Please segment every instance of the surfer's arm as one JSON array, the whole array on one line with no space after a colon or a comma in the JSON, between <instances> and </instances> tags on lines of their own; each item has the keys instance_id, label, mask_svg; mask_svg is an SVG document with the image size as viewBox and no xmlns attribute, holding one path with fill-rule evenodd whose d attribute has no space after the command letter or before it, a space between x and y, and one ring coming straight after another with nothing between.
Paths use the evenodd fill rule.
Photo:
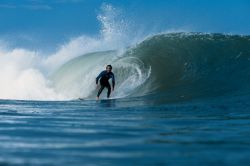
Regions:
<instances>
[{"instance_id":1,"label":"surfer's arm","mask_svg":"<svg viewBox=\"0 0 250 166\"><path fill-rule=\"evenodd\" d=\"M113 73L112 75L112 86L113 90L115 86L115 78Z\"/></svg>"},{"instance_id":2,"label":"surfer's arm","mask_svg":"<svg viewBox=\"0 0 250 166\"><path fill-rule=\"evenodd\" d=\"M96 84L98 84L99 79L102 77L103 73L102 71L96 78Z\"/></svg>"}]
</instances>

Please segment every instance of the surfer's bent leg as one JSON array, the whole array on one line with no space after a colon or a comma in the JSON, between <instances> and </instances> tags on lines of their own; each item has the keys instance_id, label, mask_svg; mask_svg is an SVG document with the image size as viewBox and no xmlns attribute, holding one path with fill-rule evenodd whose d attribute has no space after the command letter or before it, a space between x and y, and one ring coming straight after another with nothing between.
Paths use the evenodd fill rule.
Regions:
<instances>
[{"instance_id":1,"label":"surfer's bent leg","mask_svg":"<svg viewBox=\"0 0 250 166\"><path fill-rule=\"evenodd\" d=\"M108 99L110 97L111 91L111 87L109 83L108 83L106 87L108 88L107 97Z\"/></svg>"},{"instance_id":2,"label":"surfer's bent leg","mask_svg":"<svg viewBox=\"0 0 250 166\"><path fill-rule=\"evenodd\" d=\"M98 92L97 96L99 99L99 97L103 90L105 86L103 85L101 85L101 87Z\"/></svg>"}]
</instances>

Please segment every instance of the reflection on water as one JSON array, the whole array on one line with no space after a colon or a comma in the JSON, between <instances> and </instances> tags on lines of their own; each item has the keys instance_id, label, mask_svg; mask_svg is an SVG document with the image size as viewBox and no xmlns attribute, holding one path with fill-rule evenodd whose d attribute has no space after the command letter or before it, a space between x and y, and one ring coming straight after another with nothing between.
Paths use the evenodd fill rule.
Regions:
<instances>
[{"instance_id":1,"label":"reflection on water","mask_svg":"<svg viewBox=\"0 0 250 166\"><path fill-rule=\"evenodd\" d=\"M98 100L97 103L100 107L115 107L116 105L116 99L108 99L106 100Z\"/></svg>"}]
</instances>

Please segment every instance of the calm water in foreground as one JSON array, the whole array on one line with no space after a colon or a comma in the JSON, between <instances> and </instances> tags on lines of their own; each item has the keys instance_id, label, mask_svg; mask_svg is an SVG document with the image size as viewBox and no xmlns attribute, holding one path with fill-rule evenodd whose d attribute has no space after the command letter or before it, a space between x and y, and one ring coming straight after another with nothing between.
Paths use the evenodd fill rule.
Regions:
<instances>
[{"instance_id":1,"label":"calm water in foreground","mask_svg":"<svg viewBox=\"0 0 250 166\"><path fill-rule=\"evenodd\" d=\"M139 99L139 98L96 101L75 101L59 102L0 100L0 165L118 165L250 165L250 106L248 97L234 97L229 99L208 99L201 101L196 101L177 103L168 103L162 104L151 102L147 99Z\"/></svg>"}]
</instances>

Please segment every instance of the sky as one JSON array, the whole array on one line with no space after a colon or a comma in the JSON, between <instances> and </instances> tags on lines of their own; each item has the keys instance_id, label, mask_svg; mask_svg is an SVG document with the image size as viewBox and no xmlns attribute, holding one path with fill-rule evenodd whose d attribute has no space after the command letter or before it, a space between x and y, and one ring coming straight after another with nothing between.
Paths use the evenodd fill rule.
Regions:
<instances>
[{"instance_id":1,"label":"sky","mask_svg":"<svg viewBox=\"0 0 250 166\"><path fill-rule=\"evenodd\" d=\"M102 25L96 17L102 13L101 5L106 4L111 5L119 11L119 17L127 22L132 30L141 33L147 34L169 31L201 32L210 33L218 33L241 34L250 35L250 0L104 0L15 0L0 0L0 41L10 47L23 47L33 50L54 51L60 44L68 41L72 38L83 35L94 36L100 35L100 30Z\"/></svg>"}]
</instances>

